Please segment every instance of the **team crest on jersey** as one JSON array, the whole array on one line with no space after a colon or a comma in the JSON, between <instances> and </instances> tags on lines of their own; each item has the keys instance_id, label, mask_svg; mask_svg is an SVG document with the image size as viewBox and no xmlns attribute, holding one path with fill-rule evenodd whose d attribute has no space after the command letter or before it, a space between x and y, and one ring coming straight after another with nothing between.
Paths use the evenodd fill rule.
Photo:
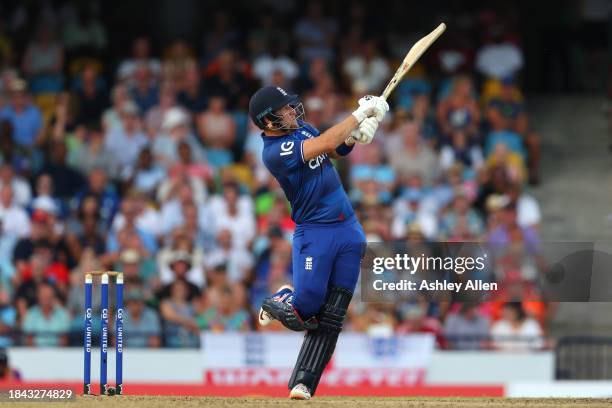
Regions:
<instances>
[{"instance_id":1,"label":"team crest on jersey","mask_svg":"<svg viewBox=\"0 0 612 408\"><path fill-rule=\"evenodd\" d=\"M313 259L311 256L307 256L305 259L305 267L304 265L305 270L312 270L313 264Z\"/></svg>"}]
</instances>

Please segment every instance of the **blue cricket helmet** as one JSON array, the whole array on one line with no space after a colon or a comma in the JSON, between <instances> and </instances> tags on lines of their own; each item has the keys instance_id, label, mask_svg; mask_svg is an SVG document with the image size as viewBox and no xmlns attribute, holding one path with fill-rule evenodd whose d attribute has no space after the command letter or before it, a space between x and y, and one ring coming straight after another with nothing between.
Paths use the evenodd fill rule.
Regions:
<instances>
[{"instance_id":1,"label":"blue cricket helmet","mask_svg":"<svg viewBox=\"0 0 612 408\"><path fill-rule=\"evenodd\" d=\"M300 106L301 110L301 115L303 118L303 108L300 103L298 95L290 94L281 87L269 85L261 88L251 97L249 104L249 115L254 123L261 129L266 129L265 117L274 123L278 121L279 117L273 113L285 105Z\"/></svg>"}]
</instances>

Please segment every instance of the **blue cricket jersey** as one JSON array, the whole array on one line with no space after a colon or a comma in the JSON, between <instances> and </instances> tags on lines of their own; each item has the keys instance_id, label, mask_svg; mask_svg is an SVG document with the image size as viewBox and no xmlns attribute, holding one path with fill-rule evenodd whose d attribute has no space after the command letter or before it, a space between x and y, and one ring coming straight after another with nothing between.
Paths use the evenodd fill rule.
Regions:
<instances>
[{"instance_id":1,"label":"blue cricket jersey","mask_svg":"<svg viewBox=\"0 0 612 408\"><path fill-rule=\"evenodd\" d=\"M330 160L327 153L304 162L303 153L303 141L319 136L318 130L308 124L300 122L302 127L286 135L280 136L266 136L262 134L264 145L262 156L264 164L278 181L291 204L292 210L292 219L298 224L317 224L338 222L354 216L354 211L340 181L339 175Z\"/></svg>"}]
</instances>

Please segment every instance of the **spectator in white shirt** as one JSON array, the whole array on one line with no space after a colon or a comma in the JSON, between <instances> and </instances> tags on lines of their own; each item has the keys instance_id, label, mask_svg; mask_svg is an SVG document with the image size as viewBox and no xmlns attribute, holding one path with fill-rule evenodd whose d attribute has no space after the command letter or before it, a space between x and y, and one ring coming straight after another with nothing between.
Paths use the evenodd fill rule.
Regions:
<instances>
[{"instance_id":1,"label":"spectator in white shirt","mask_svg":"<svg viewBox=\"0 0 612 408\"><path fill-rule=\"evenodd\" d=\"M0 188L6 185L10 185L12 188L14 202L21 206L27 206L30 202L32 195L31 187L30 186L25 179L15 174L12 167L9 163L5 163L0 166Z\"/></svg>"},{"instance_id":2,"label":"spectator in white shirt","mask_svg":"<svg viewBox=\"0 0 612 408\"><path fill-rule=\"evenodd\" d=\"M0 186L0 219L2 228L1 229L2 234L12 235L19 238L23 238L28 236L30 232L30 220L25 210L20 206L14 202L12 187L9 185Z\"/></svg>"},{"instance_id":3,"label":"spectator in white shirt","mask_svg":"<svg viewBox=\"0 0 612 408\"><path fill-rule=\"evenodd\" d=\"M351 57L344 63L343 68L344 73L348 76L351 82L351 87L354 92L370 94L379 94L386 83L390 75L390 70L388 64L385 59L378 55L376 41L372 39L367 41L363 42L360 54Z\"/></svg>"},{"instance_id":4,"label":"spectator in white shirt","mask_svg":"<svg viewBox=\"0 0 612 408\"><path fill-rule=\"evenodd\" d=\"M253 64L253 75L262 82L262 85L272 85L275 72L280 71L284 79L290 84L299 74L299 69L297 64L292 59L285 55L280 53L280 47L276 42L272 42L269 47L269 53L264 54L256 58Z\"/></svg>"},{"instance_id":5,"label":"spectator in white shirt","mask_svg":"<svg viewBox=\"0 0 612 408\"><path fill-rule=\"evenodd\" d=\"M146 65L154 77L159 78L161 71L161 65L159 60L150 56L151 45L149 39L142 35L134 40L132 48L132 54L131 58L122 61L119 66L117 73L118 81L125 82L130 86L134 85L134 75L138 66L143 64Z\"/></svg>"},{"instance_id":6,"label":"spectator in white shirt","mask_svg":"<svg viewBox=\"0 0 612 408\"><path fill-rule=\"evenodd\" d=\"M523 351L536 350L543 347L542 330L539 323L534 319L528 316L519 302L511 302L504 305L502 312L502 318L498 321L494 323L491 329L491 334L494 348L499 350L512 351Z\"/></svg>"},{"instance_id":7,"label":"spectator in white shirt","mask_svg":"<svg viewBox=\"0 0 612 408\"><path fill-rule=\"evenodd\" d=\"M232 232L228 229L221 229L217 236L218 247L209 254L206 259L207 269L211 271L224 264L227 271L227 277L230 282L240 282L245 280L248 276L253 264L252 254L248 250L243 247L236 247L233 242Z\"/></svg>"},{"instance_id":8,"label":"spectator in white shirt","mask_svg":"<svg viewBox=\"0 0 612 408\"><path fill-rule=\"evenodd\" d=\"M534 228L539 226L541 219L541 213L538 201L532 196L524 192L521 185L515 183L510 186L507 193L510 200L516 203L517 215L517 222L520 227L532 227Z\"/></svg>"},{"instance_id":9,"label":"spectator in white shirt","mask_svg":"<svg viewBox=\"0 0 612 408\"><path fill-rule=\"evenodd\" d=\"M232 233L234 247L246 248L255 236L256 230L253 203L250 197L246 195L240 195L238 184L233 182L226 182L223 187L223 195L211 198L209 208L211 215L215 220L218 230L223 229L227 229Z\"/></svg>"},{"instance_id":10,"label":"spectator in white shirt","mask_svg":"<svg viewBox=\"0 0 612 408\"><path fill-rule=\"evenodd\" d=\"M476 57L476 69L487 78L503 79L509 77L514 77L517 72L522 69L524 63L521 49L515 44L505 40L503 31L498 27L493 27L490 41L478 50Z\"/></svg>"},{"instance_id":11,"label":"spectator in white shirt","mask_svg":"<svg viewBox=\"0 0 612 408\"><path fill-rule=\"evenodd\" d=\"M127 167L128 168L136 161L141 150L148 142L146 135L141 131L141 122L138 107L131 101L124 104L121 109L123 129L119 130L112 130L105 135L105 145L117 159L122 169Z\"/></svg>"}]
</instances>

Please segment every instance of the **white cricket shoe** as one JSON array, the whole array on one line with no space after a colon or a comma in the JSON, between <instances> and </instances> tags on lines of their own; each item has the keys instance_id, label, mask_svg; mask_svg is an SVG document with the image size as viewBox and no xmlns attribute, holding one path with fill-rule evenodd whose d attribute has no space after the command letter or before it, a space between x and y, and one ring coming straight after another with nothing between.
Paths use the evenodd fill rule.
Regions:
<instances>
[{"instance_id":1,"label":"white cricket shoe","mask_svg":"<svg viewBox=\"0 0 612 408\"><path fill-rule=\"evenodd\" d=\"M283 302L291 295L294 290L293 286L287 285L282 285L277 291L274 295L272 295L273 300ZM266 326L271 323L275 319L267 312L260 308L258 318L260 326Z\"/></svg>"},{"instance_id":2,"label":"white cricket shoe","mask_svg":"<svg viewBox=\"0 0 612 408\"><path fill-rule=\"evenodd\" d=\"M294 400L307 400L311 399L311 394L308 388L308 387L301 383L295 385L291 391L290 394L290 398Z\"/></svg>"}]
</instances>

